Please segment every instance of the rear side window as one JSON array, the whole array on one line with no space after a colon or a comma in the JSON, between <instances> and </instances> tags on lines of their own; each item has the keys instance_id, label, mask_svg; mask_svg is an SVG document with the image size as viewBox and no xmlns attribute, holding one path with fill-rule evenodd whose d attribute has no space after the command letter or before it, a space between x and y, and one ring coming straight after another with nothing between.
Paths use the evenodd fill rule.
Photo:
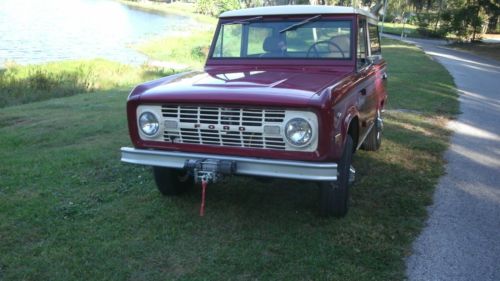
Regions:
<instances>
[{"instance_id":1,"label":"rear side window","mask_svg":"<svg viewBox=\"0 0 500 281\"><path fill-rule=\"evenodd\" d=\"M369 32L371 55L376 55L381 53L380 41L378 29L378 26L371 24L369 24Z\"/></svg>"}]
</instances>

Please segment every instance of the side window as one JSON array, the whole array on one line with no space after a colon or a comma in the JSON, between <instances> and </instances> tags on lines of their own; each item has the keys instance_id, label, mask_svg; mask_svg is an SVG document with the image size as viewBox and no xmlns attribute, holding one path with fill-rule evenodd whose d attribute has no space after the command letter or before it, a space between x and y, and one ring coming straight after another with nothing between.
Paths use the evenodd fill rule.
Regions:
<instances>
[{"instance_id":1,"label":"side window","mask_svg":"<svg viewBox=\"0 0 500 281\"><path fill-rule=\"evenodd\" d=\"M213 57L240 57L241 46L242 30L242 24L233 24L231 25L223 25L219 33L217 41L213 55Z\"/></svg>"},{"instance_id":2,"label":"side window","mask_svg":"<svg viewBox=\"0 0 500 281\"><path fill-rule=\"evenodd\" d=\"M376 55L381 54L380 40L378 31L378 27L377 25L369 24L369 32L371 55Z\"/></svg>"},{"instance_id":3,"label":"side window","mask_svg":"<svg viewBox=\"0 0 500 281\"><path fill-rule=\"evenodd\" d=\"M366 28L366 20L364 19L360 19L362 20L359 20L358 30L357 57L357 65L358 69L364 66L367 62L366 58L367 54L367 42L366 37L367 39Z\"/></svg>"}]
</instances>

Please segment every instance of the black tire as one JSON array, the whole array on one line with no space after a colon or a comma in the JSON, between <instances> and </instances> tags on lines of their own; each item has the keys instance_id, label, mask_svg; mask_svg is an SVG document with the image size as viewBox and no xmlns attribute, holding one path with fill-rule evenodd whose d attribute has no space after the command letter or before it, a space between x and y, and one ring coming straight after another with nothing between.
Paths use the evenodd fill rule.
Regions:
<instances>
[{"instance_id":1,"label":"black tire","mask_svg":"<svg viewBox=\"0 0 500 281\"><path fill-rule=\"evenodd\" d=\"M320 215L326 217L343 217L347 214L349 205L349 175L353 152L353 139L348 135L341 159L338 164L338 177L336 182L323 182L319 183L320 193Z\"/></svg>"},{"instance_id":2,"label":"black tire","mask_svg":"<svg viewBox=\"0 0 500 281\"><path fill-rule=\"evenodd\" d=\"M375 123L372 128L369 134L368 134L361 147L363 150L372 151L377 151L380 147L382 142L382 138L383 122L381 117L380 110L377 110L377 117L376 115Z\"/></svg>"},{"instance_id":3,"label":"black tire","mask_svg":"<svg viewBox=\"0 0 500 281\"><path fill-rule=\"evenodd\" d=\"M173 196L178 195L188 190L193 184L193 178L187 174L187 172L180 170L162 167L153 167L153 173L156 185L161 194L165 196Z\"/></svg>"}]
</instances>

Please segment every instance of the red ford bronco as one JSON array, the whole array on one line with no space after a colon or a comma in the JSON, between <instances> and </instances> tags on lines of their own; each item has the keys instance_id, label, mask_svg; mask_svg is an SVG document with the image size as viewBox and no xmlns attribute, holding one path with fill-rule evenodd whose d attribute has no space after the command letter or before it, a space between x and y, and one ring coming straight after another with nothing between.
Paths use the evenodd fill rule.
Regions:
<instances>
[{"instance_id":1,"label":"red ford bronco","mask_svg":"<svg viewBox=\"0 0 500 281\"><path fill-rule=\"evenodd\" d=\"M352 156L357 149L376 150L380 147L383 124L381 114L387 98L386 87L386 64L382 56L376 16L367 11L346 7L318 6L277 6L237 10L223 13L220 18L204 69L201 73L195 71L173 75L139 85L130 94L127 104L128 125L133 146L121 148L123 162L152 166L155 181L160 192L165 195L177 195L194 182L215 183L224 176L238 175L306 180L317 182L320 190L319 211L324 216L345 216L348 210L349 186L354 180L355 171L351 164Z\"/></svg>"}]
</instances>

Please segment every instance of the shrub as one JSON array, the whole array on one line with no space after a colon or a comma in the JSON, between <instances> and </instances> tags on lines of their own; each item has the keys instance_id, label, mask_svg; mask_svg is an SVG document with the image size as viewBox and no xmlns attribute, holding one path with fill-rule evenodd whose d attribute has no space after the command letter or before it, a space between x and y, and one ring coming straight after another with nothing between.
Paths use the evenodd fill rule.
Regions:
<instances>
[{"instance_id":1,"label":"shrub","mask_svg":"<svg viewBox=\"0 0 500 281\"><path fill-rule=\"evenodd\" d=\"M103 60L94 60L90 61L74 61L58 62L36 65L21 66L14 63L7 64L5 69L0 69L0 108L15 105L61 97L100 90L108 90L118 87L131 86L136 83L141 81L153 79L170 73L162 70L152 69L146 67L138 68L107 61Z\"/></svg>"},{"instance_id":2,"label":"shrub","mask_svg":"<svg viewBox=\"0 0 500 281\"><path fill-rule=\"evenodd\" d=\"M241 7L240 2L239 0L199 0L196 4L196 12L207 15L216 16L217 16L226 11L238 9Z\"/></svg>"},{"instance_id":3,"label":"shrub","mask_svg":"<svg viewBox=\"0 0 500 281\"><path fill-rule=\"evenodd\" d=\"M204 61L208 55L209 51L209 47L204 45L200 45L193 47L191 50L191 55L194 61L195 60Z\"/></svg>"},{"instance_id":4,"label":"shrub","mask_svg":"<svg viewBox=\"0 0 500 281\"><path fill-rule=\"evenodd\" d=\"M416 15L417 26L418 24L417 32L421 35L425 37L437 38L441 38L445 37L448 31L449 30L440 28L435 30L430 27L432 27L437 25L439 18L437 14L433 13L420 13Z\"/></svg>"},{"instance_id":5,"label":"shrub","mask_svg":"<svg viewBox=\"0 0 500 281\"><path fill-rule=\"evenodd\" d=\"M442 18L445 27L449 32L454 34L458 37L463 40L477 40L481 32L483 20L480 14L480 7L475 5L470 5L443 13Z\"/></svg>"}]
</instances>

